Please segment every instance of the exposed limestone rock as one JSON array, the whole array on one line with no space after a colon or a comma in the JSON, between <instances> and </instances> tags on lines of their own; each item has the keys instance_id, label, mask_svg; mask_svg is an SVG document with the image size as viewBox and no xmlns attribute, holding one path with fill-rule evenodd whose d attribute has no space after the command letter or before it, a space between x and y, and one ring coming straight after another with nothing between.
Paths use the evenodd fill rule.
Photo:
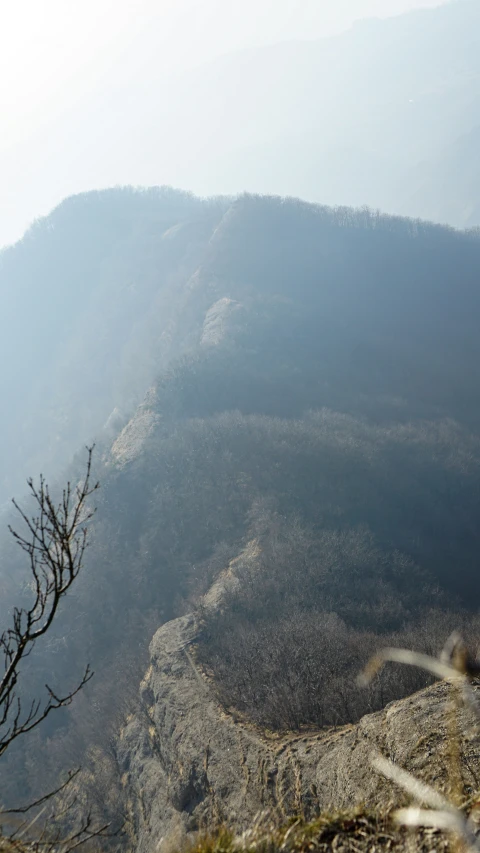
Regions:
<instances>
[{"instance_id":1,"label":"exposed limestone rock","mask_svg":"<svg viewBox=\"0 0 480 853\"><path fill-rule=\"evenodd\" d=\"M448 783L449 753L448 746L450 686L442 683L389 706L381 712L364 717L358 724L327 731L311 731L280 736L265 733L229 714L218 704L213 684L195 663L195 644L200 628L191 614L162 626L151 643L151 665L141 686L141 712L125 725L118 747L126 796L130 806L139 853L152 853L186 832L224 820L237 829L245 828L260 810L275 809L288 815L300 809L307 817L326 807L347 808L362 802L369 806L383 805L402 796L369 766L372 750L377 750L442 789ZM467 734L463 748L469 759L463 768L465 782L471 785L480 740L473 730L469 712L462 710L461 730Z\"/></svg>"},{"instance_id":2,"label":"exposed limestone rock","mask_svg":"<svg viewBox=\"0 0 480 853\"><path fill-rule=\"evenodd\" d=\"M247 829L259 812L270 810L285 817L301 812L307 819L326 809L347 809L362 804L371 809L405 801L402 794L370 767L371 756L376 750L440 789L448 788L452 757L448 742L452 729L452 688L444 682L388 706L383 711L364 717L358 724L332 729L280 735L263 731L220 706L212 679L197 665L195 651L201 627L196 617L191 614L167 623L156 632L150 648L151 664L141 685L141 710L124 726L117 750L138 853L181 847L181 838L191 831L224 823L237 830ZM257 564L260 543L254 539L230 562L203 599L203 608L221 608L224 597L237 588L244 568ZM458 728L462 733L462 771L465 785L479 787L475 775L480 738L470 711L462 710Z\"/></svg>"},{"instance_id":3,"label":"exposed limestone rock","mask_svg":"<svg viewBox=\"0 0 480 853\"><path fill-rule=\"evenodd\" d=\"M245 310L241 304L227 297L223 297L214 303L206 313L202 331L201 344L204 346L215 346L222 342L225 338L232 334L238 324L239 318Z\"/></svg>"},{"instance_id":4,"label":"exposed limestone rock","mask_svg":"<svg viewBox=\"0 0 480 853\"><path fill-rule=\"evenodd\" d=\"M111 449L111 458L116 464L123 466L134 460L140 453L147 438L151 435L161 418L154 410L155 396L155 389L149 389L144 401L138 408L135 414L123 429L118 437L114 442Z\"/></svg>"},{"instance_id":5,"label":"exposed limestone rock","mask_svg":"<svg viewBox=\"0 0 480 853\"><path fill-rule=\"evenodd\" d=\"M245 547L238 556L231 560L227 568L221 572L206 594L203 598L203 608L208 610L211 609L215 610L221 607L227 593L234 593L239 587L240 581L238 576L241 572L243 568L255 566L258 557L260 553L260 547L257 539L252 539Z\"/></svg>"}]
</instances>

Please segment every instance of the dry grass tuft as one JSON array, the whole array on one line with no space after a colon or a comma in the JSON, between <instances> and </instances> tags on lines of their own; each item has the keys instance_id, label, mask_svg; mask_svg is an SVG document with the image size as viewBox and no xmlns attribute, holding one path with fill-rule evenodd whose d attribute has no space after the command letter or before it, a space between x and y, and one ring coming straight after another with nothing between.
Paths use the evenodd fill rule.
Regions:
<instances>
[{"instance_id":1,"label":"dry grass tuft","mask_svg":"<svg viewBox=\"0 0 480 853\"><path fill-rule=\"evenodd\" d=\"M420 853L447 853L454 849L448 837L435 828L423 828L412 831L399 826L395 821L392 811L369 813L359 808L349 812L324 814L314 821L307 823L300 819L287 825L279 826L264 820L238 837L226 828L220 828L216 834L200 834L186 850L190 853L326 853L332 851L340 853L371 853L378 850L392 853L414 849Z\"/></svg>"}]
</instances>

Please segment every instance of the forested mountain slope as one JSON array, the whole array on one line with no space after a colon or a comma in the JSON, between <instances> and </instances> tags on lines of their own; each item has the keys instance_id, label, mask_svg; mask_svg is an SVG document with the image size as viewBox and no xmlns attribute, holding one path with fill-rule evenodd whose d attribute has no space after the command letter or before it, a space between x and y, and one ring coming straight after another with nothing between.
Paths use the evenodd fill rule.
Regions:
<instances>
[{"instance_id":1,"label":"forested mountain slope","mask_svg":"<svg viewBox=\"0 0 480 853\"><path fill-rule=\"evenodd\" d=\"M61 613L47 645L30 657L31 690L66 679L88 659L97 675L73 707L30 742L28 754L13 751L7 770L25 799L58 777L59 768L90 762L94 802L109 814L121 796L115 785L119 768L115 737L148 661L147 645L158 625L186 613L195 613L198 664L212 678L218 701L258 724L277 730L347 723L426 683L423 675L380 679L367 695L353 687L356 672L376 646L388 640L434 651L454 625L475 638L480 590L478 567L480 516L480 336L480 239L478 235L359 210L315 206L293 200L252 196L209 202L163 194L160 203L181 203L181 212L135 222L136 252L142 274L133 281L149 282L148 299L133 289L128 310L122 301L125 336L115 337L108 294L85 278L85 294L100 292L102 309L95 312L97 334L82 340L82 359L98 339L107 347L91 357L112 407L119 404L108 383L124 376L117 362L138 325L138 352L147 354L156 377L131 418L98 443L96 467L102 486L87 564ZM114 255L119 272L114 284L132 280L119 237L113 248L101 238L98 252ZM89 377L80 358L72 366L85 378L74 394L91 419ZM132 360L132 398L144 394L148 373L140 359L137 384ZM55 289L41 305L48 325L57 297ZM177 236L183 242L169 255L163 244ZM144 204L146 196L120 195L125 203ZM82 471L78 458L69 469L73 480ZM13 573L21 569L5 549ZM215 598L226 577L236 578ZM81 259L83 243L73 244ZM192 228L195 239L180 235Z\"/></svg>"},{"instance_id":2,"label":"forested mountain slope","mask_svg":"<svg viewBox=\"0 0 480 853\"><path fill-rule=\"evenodd\" d=\"M77 448L100 429L116 408L109 426L115 426L137 405L166 356L172 354L168 328L172 310L177 307L176 291L193 270L227 202L202 202L188 194L166 188L138 191L128 188L84 194L67 199L49 216L36 222L16 245L0 253L0 397L4 414L0 429L1 446L8 447L0 475L0 504L23 488L26 476L39 469L58 472Z\"/></svg>"}]
</instances>

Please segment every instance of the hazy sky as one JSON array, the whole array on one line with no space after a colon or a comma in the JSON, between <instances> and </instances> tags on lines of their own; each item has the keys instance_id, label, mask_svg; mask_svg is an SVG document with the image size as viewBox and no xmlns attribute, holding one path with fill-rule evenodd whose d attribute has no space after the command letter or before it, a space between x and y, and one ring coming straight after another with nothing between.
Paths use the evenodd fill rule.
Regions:
<instances>
[{"instance_id":1,"label":"hazy sky","mask_svg":"<svg viewBox=\"0 0 480 853\"><path fill-rule=\"evenodd\" d=\"M113 169L103 171L95 159L95 129L89 126L89 104L101 96L106 103L111 90L113 99L131 80L151 79L153 66L155 79L182 71L235 49L292 39L313 39L348 27L357 17L393 15L412 8L441 5L442 0L16 0L2 3L0 14L0 183L2 203L0 209L0 246L19 237L34 217L46 213L67 194L113 183L159 182L160 165L152 163L151 174L144 167L136 172L134 151L125 146ZM75 126L76 137L69 157L61 164L58 154L61 139L68 136L68 128Z\"/></svg>"}]
</instances>

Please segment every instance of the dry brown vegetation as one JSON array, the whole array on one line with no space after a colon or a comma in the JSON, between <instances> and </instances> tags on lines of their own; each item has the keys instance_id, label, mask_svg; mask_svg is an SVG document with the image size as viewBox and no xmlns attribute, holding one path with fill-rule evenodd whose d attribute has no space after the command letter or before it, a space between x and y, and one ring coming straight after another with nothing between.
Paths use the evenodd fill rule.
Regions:
<instances>
[{"instance_id":1,"label":"dry brown vegetation","mask_svg":"<svg viewBox=\"0 0 480 853\"><path fill-rule=\"evenodd\" d=\"M256 826L239 837L225 828L211 834L201 834L191 843L183 846L184 853L281 853L329 853L334 850L340 853L374 853L378 851L389 853L414 850L418 853L446 853L455 849L455 845L449 837L435 829L425 829L412 832L399 827L393 820L391 811L368 813L360 808L349 812L326 814L311 822L305 822L300 819L280 826L271 818L260 820Z\"/></svg>"}]
</instances>

